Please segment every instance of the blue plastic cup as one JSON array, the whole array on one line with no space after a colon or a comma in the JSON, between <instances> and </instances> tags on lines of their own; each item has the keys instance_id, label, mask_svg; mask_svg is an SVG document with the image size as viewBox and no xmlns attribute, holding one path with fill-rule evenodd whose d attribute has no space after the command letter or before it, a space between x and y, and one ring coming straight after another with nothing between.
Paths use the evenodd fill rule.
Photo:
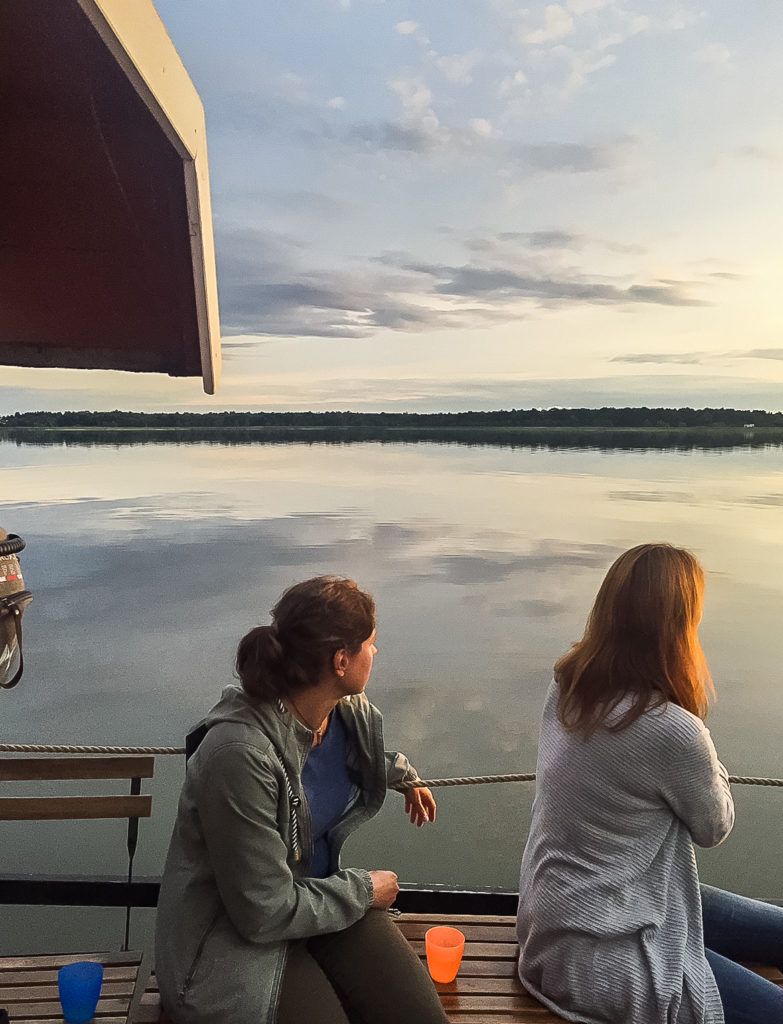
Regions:
<instances>
[{"instance_id":1,"label":"blue plastic cup","mask_svg":"<svg viewBox=\"0 0 783 1024\"><path fill-rule=\"evenodd\" d=\"M58 988L64 1019L69 1024L85 1024L93 1020L100 996L104 972L103 964L88 961L69 964L61 968L58 973Z\"/></svg>"}]
</instances>

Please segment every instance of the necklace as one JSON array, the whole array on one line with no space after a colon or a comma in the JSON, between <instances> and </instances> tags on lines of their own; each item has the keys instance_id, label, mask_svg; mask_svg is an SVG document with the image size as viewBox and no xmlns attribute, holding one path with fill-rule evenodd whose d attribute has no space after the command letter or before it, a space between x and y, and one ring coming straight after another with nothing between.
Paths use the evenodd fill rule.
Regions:
<instances>
[{"instance_id":1,"label":"necklace","mask_svg":"<svg viewBox=\"0 0 783 1024\"><path fill-rule=\"evenodd\" d=\"M313 729L309 724L305 716L300 711L294 701L290 697L287 697L288 702L292 707L301 723L313 733L313 747L318 746L322 741L329 722L329 715L325 718L317 729Z\"/></svg>"}]
</instances>

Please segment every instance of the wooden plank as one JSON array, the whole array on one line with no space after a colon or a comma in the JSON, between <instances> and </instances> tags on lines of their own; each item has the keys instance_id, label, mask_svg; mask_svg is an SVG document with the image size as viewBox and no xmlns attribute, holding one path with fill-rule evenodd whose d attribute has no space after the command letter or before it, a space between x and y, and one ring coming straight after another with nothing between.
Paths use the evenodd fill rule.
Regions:
<instances>
[{"instance_id":1,"label":"wooden plank","mask_svg":"<svg viewBox=\"0 0 783 1024\"><path fill-rule=\"evenodd\" d=\"M509 960L516 962L518 955L518 948L516 943L480 943L466 942L464 955L464 959L475 959L484 960L488 959ZM413 950L422 956L425 952L425 945L423 940L410 940L410 944Z\"/></svg>"},{"instance_id":2,"label":"wooden plank","mask_svg":"<svg viewBox=\"0 0 783 1024\"><path fill-rule=\"evenodd\" d=\"M57 1016L40 1017L40 1016L34 1018L25 1016L23 1017L15 1016L13 1019L13 1024L54 1024L62 1024L63 1019L60 1011ZM128 1024L126 1015L119 1016L104 1016L95 1019L100 1021L100 1024ZM146 1024L157 1024L156 1018L150 1018Z\"/></svg>"},{"instance_id":3,"label":"wooden plank","mask_svg":"<svg viewBox=\"0 0 783 1024\"><path fill-rule=\"evenodd\" d=\"M48 954L14 957L0 957L0 982L4 971L58 969L67 964L86 961L92 961L113 966L133 966L138 967L141 962L141 954L135 951L111 953L105 953L93 951L86 951L74 953Z\"/></svg>"},{"instance_id":4,"label":"wooden plank","mask_svg":"<svg viewBox=\"0 0 783 1024\"><path fill-rule=\"evenodd\" d=\"M515 995L506 995L502 996L492 995L479 996L442 993L440 996L442 1005L447 1011L454 1010L485 1012L489 1010L504 1013L519 1010L535 1009L540 1005L530 997Z\"/></svg>"},{"instance_id":5,"label":"wooden plank","mask_svg":"<svg viewBox=\"0 0 783 1024\"><path fill-rule=\"evenodd\" d=\"M520 995L532 1000L516 976L500 977L472 977L464 976L461 972L453 982L446 984L436 983L436 988L440 994L453 994L474 995L478 994L491 995Z\"/></svg>"},{"instance_id":6,"label":"wooden plank","mask_svg":"<svg viewBox=\"0 0 783 1024\"><path fill-rule=\"evenodd\" d=\"M430 928L434 925L451 925L455 928L461 928L465 925L505 925L512 928L516 927L517 919L508 914L460 913L401 913L396 920L400 925L411 924L427 924Z\"/></svg>"},{"instance_id":7,"label":"wooden plank","mask_svg":"<svg viewBox=\"0 0 783 1024\"><path fill-rule=\"evenodd\" d=\"M0 820L9 821L61 820L102 819L145 817L151 816L151 796L60 797L0 798Z\"/></svg>"},{"instance_id":8,"label":"wooden plank","mask_svg":"<svg viewBox=\"0 0 783 1024\"><path fill-rule=\"evenodd\" d=\"M783 981L783 973L776 967L769 966L752 963L747 963L746 967L762 977L775 983L780 985Z\"/></svg>"},{"instance_id":9,"label":"wooden plank","mask_svg":"<svg viewBox=\"0 0 783 1024\"><path fill-rule=\"evenodd\" d=\"M127 1020L132 1021L138 1014L140 1006L145 994L145 989L151 974L151 959L143 952L137 972L136 982L129 1003L127 1011Z\"/></svg>"},{"instance_id":10,"label":"wooden plank","mask_svg":"<svg viewBox=\"0 0 783 1024\"><path fill-rule=\"evenodd\" d=\"M463 960L459 972L459 977L489 977L502 978L506 977L517 978L517 959L500 961L490 960Z\"/></svg>"},{"instance_id":11,"label":"wooden plank","mask_svg":"<svg viewBox=\"0 0 783 1024\"><path fill-rule=\"evenodd\" d=\"M515 927L499 925L484 926L469 924L464 924L460 926L452 925L448 922L444 922L450 927L458 927L465 935L467 941L484 942L510 942L515 943L517 939ZM409 939L423 939L427 930L437 925L430 923L408 922L400 922L399 927L404 936Z\"/></svg>"},{"instance_id":12,"label":"wooden plank","mask_svg":"<svg viewBox=\"0 0 783 1024\"><path fill-rule=\"evenodd\" d=\"M78 780L85 779L117 779L152 778L154 774L154 756L99 756L93 755L78 757L0 757L0 781Z\"/></svg>"},{"instance_id":13,"label":"wooden plank","mask_svg":"<svg viewBox=\"0 0 783 1024\"><path fill-rule=\"evenodd\" d=\"M0 987L0 1002L7 1006L12 1003L22 1003L34 1001L55 1000L59 999L58 987L56 982L52 985L18 986ZM122 982L113 982L104 980L101 990L102 996L110 996L114 998L124 997L129 1000L133 993L135 978Z\"/></svg>"},{"instance_id":14,"label":"wooden plank","mask_svg":"<svg viewBox=\"0 0 783 1024\"><path fill-rule=\"evenodd\" d=\"M57 1020L62 1020L62 1010L59 999L53 1001L31 1002L23 1004L20 1009L23 1014L32 1017L51 1017ZM124 1015L123 1019L127 1019L128 1000L112 999L101 999L95 1017L96 1021L105 1016ZM17 1023L17 1016L15 1013L12 1017L13 1024Z\"/></svg>"},{"instance_id":15,"label":"wooden plank","mask_svg":"<svg viewBox=\"0 0 783 1024\"><path fill-rule=\"evenodd\" d=\"M0 971L0 1002L2 1002L2 993L6 990L6 986L23 986L32 987L43 985L57 984L57 969L47 969L24 971ZM107 966L104 971L104 981L133 981L137 975L137 970L131 967L115 967Z\"/></svg>"},{"instance_id":16,"label":"wooden plank","mask_svg":"<svg viewBox=\"0 0 783 1024\"><path fill-rule=\"evenodd\" d=\"M448 1014L452 1024L563 1024L563 1017L557 1017L541 1006L533 1010L521 1010L514 1012L507 1016L500 1017L496 1014L490 1013L486 1014L469 1012L464 1014L457 1011L452 1011Z\"/></svg>"}]
</instances>

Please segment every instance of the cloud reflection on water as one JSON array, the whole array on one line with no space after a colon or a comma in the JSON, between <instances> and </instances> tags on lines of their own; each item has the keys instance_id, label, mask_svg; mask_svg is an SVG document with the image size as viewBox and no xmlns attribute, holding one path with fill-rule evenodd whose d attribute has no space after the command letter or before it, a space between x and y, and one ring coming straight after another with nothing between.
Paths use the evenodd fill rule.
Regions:
<instances>
[{"instance_id":1,"label":"cloud reflection on water","mask_svg":"<svg viewBox=\"0 0 783 1024\"><path fill-rule=\"evenodd\" d=\"M295 580L326 571L354 575L379 600L381 652L369 693L384 712L389 745L404 749L429 776L528 769L534 764L539 710L554 660L578 635L602 574L617 552L641 539L666 538L696 548L710 575L704 635L721 697L712 724L722 755L738 773L774 773L783 715L773 687L780 661L777 497L780 473L774 453L562 453L426 446L206 449L168 447L116 451L34 450L16 464L15 493L33 498L4 508L4 521L26 536L25 570L37 597L28 620L29 673L22 688L3 699L4 735L10 740L176 743L230 679L234 648L243 631L264 618L282 589ZM395 803L348 850L354 861L394 867L407 879L513 885L532 793L512 787L442 794L443 817L431 832L408 834ZM63 840L53 826L24 833L14 853L19 870L52 870L49 835L67 862L86 870L122 870L122 843L92 824ZM754 865L745 890L770 896L774 865L749 857L761 820L752 818L709 865L710 879L721 885ZM155 812L139 852L139 871L159 872L181 777L181 765L162 764L154 780Z\"/></svg>"}]
</instances>

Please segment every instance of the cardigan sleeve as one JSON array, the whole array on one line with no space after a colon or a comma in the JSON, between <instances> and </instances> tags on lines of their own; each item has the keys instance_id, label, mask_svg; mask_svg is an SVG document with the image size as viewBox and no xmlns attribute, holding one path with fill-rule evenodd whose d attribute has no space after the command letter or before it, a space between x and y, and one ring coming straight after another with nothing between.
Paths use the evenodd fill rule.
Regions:
<instances>
[{"instance_id":1,"label":"cardigan sleeve","mask_svg":"<svg viewBox=\"0 0 783 1024\"><path fill-rule=\"evenodd\" d=\"M698 730L689 737L683 737L664 768L662 794L674 813L688 828L695 843L706 848L717 846L727 838L734 825L734 804L726 770L719 760L709 732L700 722Z\"/></svg>"}]
</instances>

